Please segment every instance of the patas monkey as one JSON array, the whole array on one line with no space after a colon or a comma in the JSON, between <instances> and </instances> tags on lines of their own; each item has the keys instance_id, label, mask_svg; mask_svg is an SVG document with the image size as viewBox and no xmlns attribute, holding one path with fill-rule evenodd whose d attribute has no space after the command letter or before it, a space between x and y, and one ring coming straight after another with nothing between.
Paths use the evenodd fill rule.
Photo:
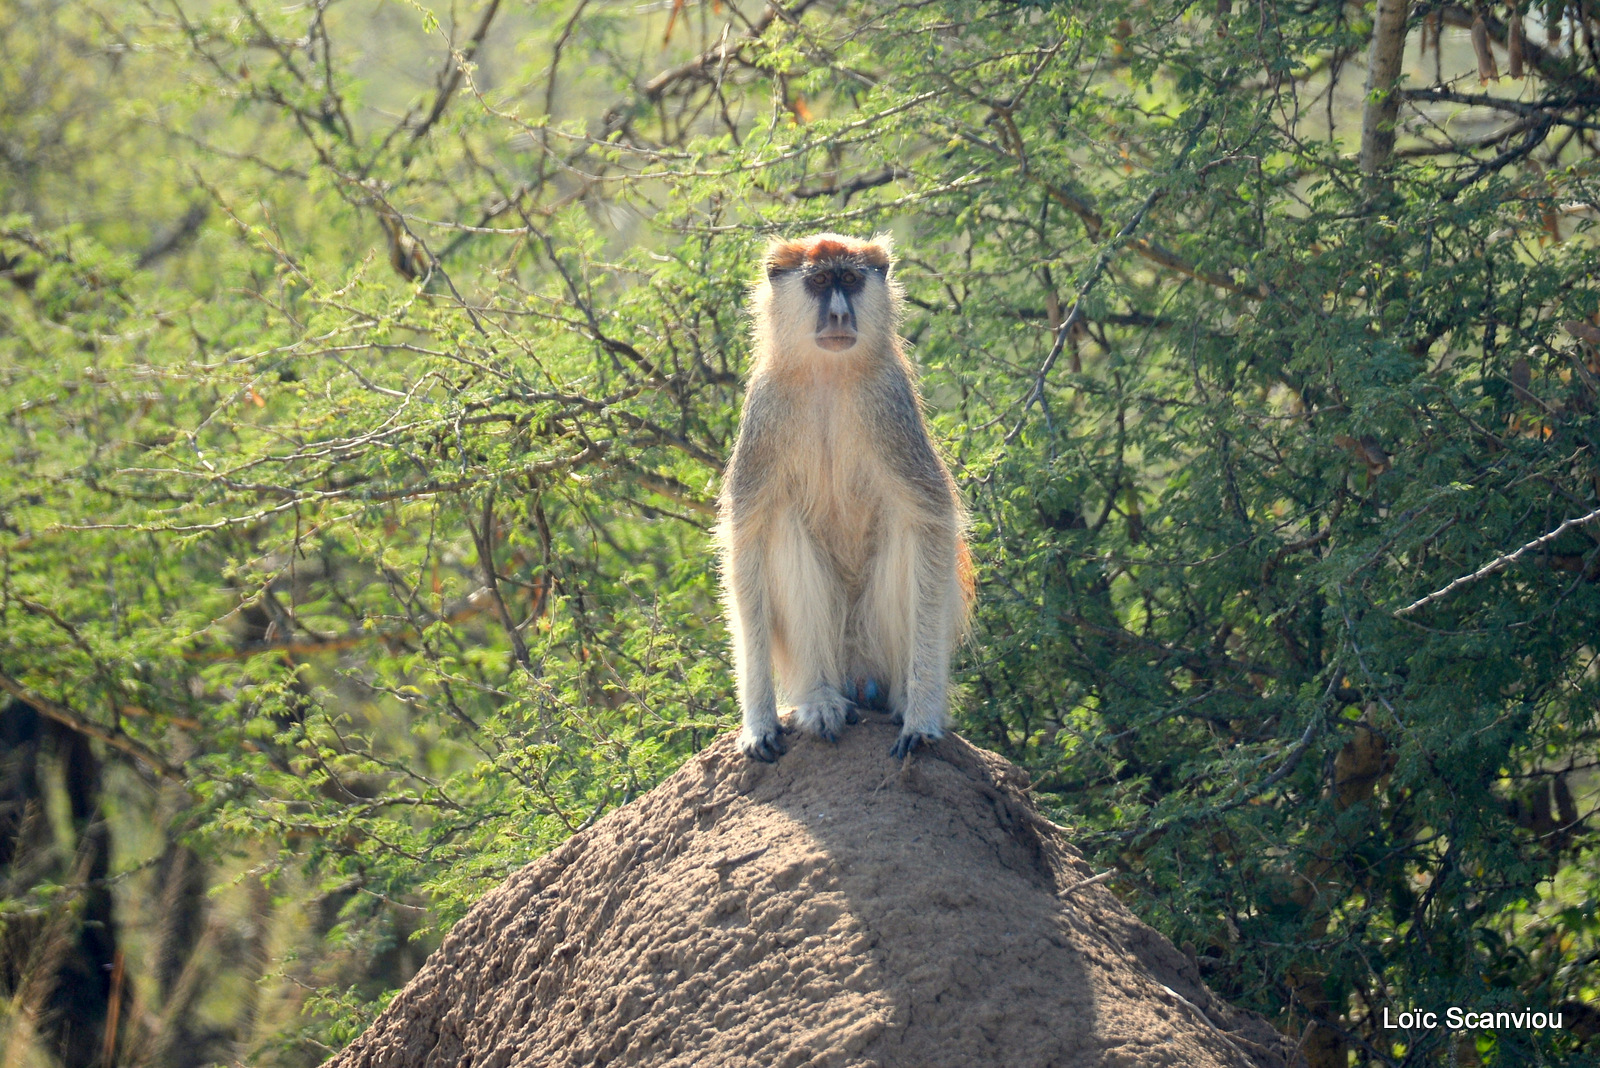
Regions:
<instances>
[{"instance_id":1,"label":"patas monkey","mask_svg":"<svg viewBox=\"0 0 1600 1068\"><path fill-rule=\"evenodd\" d=\"M763 280L752 290L753 362L738 435L720 492L718 542L742 713L741 752L769 763L785 752L773 676L795 710L792 725L832 741L860 706L888 708L903 725L891 752L898 758L941 736L946 723L949 659L964 627L972 592L971 566L962 538L964 515L954 483L928 435L913 374L897 333L901 299L887 238L864 242L830 233L770 246Z\"/></svg>"}]
</instances>

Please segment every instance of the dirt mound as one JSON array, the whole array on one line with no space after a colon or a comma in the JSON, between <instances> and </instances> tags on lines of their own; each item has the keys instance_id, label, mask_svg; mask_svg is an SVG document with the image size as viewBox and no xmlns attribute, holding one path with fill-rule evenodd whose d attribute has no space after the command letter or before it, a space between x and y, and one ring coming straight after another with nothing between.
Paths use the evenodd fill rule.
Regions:
<instances>
[{"instance_id":1,"label":"dirt mound","mask_svg":"<svg viewBox=\"0 0 1600 1068\"><path fill-rule=\"evenodd\" d=\"M473 909L381 1017L328 1068L423 1068L427 1066L860 1066L1045 1068L1283 1065L1288 1047L1261 1018L1232 1009L1205 989L1189 961L1099 885L1059 828L1038 816L1024 795L1025 775L1011 764L952 736L903 765L886 756L896 728L874 717L847 730L837 746L801 737L777 766L751 764L723 737L652 791L518 873Z\"/></svg>"}]
</instances>

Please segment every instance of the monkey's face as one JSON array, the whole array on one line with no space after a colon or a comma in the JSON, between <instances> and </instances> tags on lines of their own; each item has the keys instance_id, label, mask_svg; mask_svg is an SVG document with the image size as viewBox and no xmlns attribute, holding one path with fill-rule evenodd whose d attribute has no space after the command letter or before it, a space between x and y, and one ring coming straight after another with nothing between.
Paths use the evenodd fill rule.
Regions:
<instances>
[{"instance_id":1,"label":"monkey's face","mask_svg":"<svg viewBox=\"0 0 1600 1068\"><path fill-rule=\"evenodd\" d=\"M867 303L863 298L869 284L875 280L881 288L883 277L872 278L876 271L870 267L842 263L815 266L805 270L802 276L805 290L814 307L815 325L813 340L818 347L833 352L842 352L854 348L860 339L860 323L856 308Z\"/></svg>"},{"instance_id":2,"label":"monkey's face","mask_svg":"<svg viewBox=\"0 0 1600 1068\"><path fill-rule=\"evenodd\" d=\"M868 354L888 349L897 317L889 274L891 262L886 242L860 242L832 234L775 245L766 262L767 283L764 294L758 294L757 305L777 344L790 352L820 351L840 354L858 350Z\"/></svg>"}]
</instances>

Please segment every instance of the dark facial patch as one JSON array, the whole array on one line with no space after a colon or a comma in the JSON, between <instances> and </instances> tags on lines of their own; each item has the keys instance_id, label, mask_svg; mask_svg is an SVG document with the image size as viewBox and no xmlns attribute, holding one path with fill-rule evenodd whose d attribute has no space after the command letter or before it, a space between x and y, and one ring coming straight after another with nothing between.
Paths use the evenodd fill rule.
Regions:
<instances>
[{"instance_id":1,"label":"dark facial patch","mask_svg":"<svg viewBox=\"0 0 1600 1068\"><path fill-rule=\"evenodd\" d=\"M832 262L796 269L803 272L807 291L817 303L817 317L816 332L820 335L854 335L857 328L853 302L866 285L868 269L849 263Z\"/></svg>"},{"instance_id":2,"label":"dark facial patch","mask_svg":"<svg viewBox=\"0 0 1600 1068\"><path fill-rule=\"evenodd\" d=\"M865 271L847 263L804 268L806 285L814 293L823 294L835 288L841 289L849 296L859 293L865 285L866 277Z\"/></svg>"}]
</instances>

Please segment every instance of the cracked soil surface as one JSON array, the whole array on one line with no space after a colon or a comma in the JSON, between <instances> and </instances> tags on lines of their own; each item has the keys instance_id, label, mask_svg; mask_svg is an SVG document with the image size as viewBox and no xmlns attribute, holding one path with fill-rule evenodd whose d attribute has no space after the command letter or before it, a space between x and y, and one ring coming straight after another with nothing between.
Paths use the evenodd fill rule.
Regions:
<instances>
[{"instance_id":1,"label":"cracked soil surface","mask_svg":"<svg viewBox=\"0 0 1600 1068\"><path fill-rule=\"evenodd\" d=\"M723 736L650 792L515 874L474 908L374 1024L326 1068L653 1066L961 1068L1195 1068L1285 1065L1290 1047L1264 1020L1226 1005L1207 990L1187 958L1123 907L1067 842L1065 831L1039 816L1026 796L1024 772L952 735L902 764L886 755L897 728L871 715L834 745L800 736L776 767L750 763Z\"/></svg>"}]
</instances>

